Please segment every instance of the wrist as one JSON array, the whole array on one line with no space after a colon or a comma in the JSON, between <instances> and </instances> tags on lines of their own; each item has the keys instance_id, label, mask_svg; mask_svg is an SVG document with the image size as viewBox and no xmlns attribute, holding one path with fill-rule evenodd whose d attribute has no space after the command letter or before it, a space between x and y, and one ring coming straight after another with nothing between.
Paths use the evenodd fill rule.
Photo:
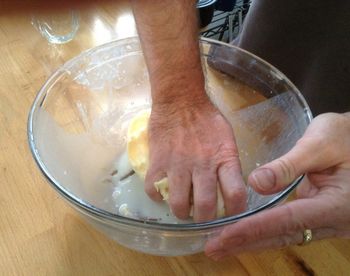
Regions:
<instances>
[{"instance_id":1,"label":"wrist","mask_svg":"<svg viewBox=\"0 0 350 276\"><path fill-rule=\"evenodd\" d=\"M210 100L206 94L199 94L191 93L192 91L188 92L192 94L190 96L184 95L178 95L176 99L168 98L169 99L162 102L158 101L152 103L152 114L156 116L158 123L162 124L161 122L165 123L165 126L174 125L183 125L185 121L192 121L196 118L201 116L201 114L208 114L213 112L217 112L217 110Z\"/></svg>"},{"instance_id":2,"label":"wrist","mask_svg":"<svg viewBox=\"0 0 350 276\"><path fill-rule=\"evenodd\" d=\"M153 105L180 105L185 104L189 102L199 101L201 102L207 99L205 88L205 83L203 73L201 67L199 70L195 68L196 69L188 69L180 71L174 71L160 74L153 74L153 77L150 77L152 95L152 99Z\"/></svg>"}]
</instances>

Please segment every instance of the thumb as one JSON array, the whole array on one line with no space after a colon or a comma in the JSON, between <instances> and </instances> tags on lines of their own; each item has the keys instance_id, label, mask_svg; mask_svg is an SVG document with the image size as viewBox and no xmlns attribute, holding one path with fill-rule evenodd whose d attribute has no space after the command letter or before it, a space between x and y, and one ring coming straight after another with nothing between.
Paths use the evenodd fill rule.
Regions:
<instances>
[{"instance_id":1,"label":"thumb","mask_svg":"<svg viewBox=\"0 0 350 276\"><path fill-rule=\"evenodd\" d=\"M313 136L314 137L302 137L297 143L289 152L281 157L254 170L248 177L248 182L258 193L265 194L272 194L280 191L290 184L302 174L321 171L331 167L337 164L337 157L333 150L330 149L331 145L327 143L321 138Z\"/></svg>"}]
</instances>

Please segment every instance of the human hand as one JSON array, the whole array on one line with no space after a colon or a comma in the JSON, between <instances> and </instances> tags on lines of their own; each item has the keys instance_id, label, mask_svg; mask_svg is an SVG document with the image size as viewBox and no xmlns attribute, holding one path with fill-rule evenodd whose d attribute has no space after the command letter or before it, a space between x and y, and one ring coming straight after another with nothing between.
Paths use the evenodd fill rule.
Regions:
<instances>
[{"instance_id":1,"label":"human hand","mask_svg":"<svg viewBox=\"0 0 350 276\"><path fill-rule=\"evenodd\" d=\"M169 186L169 198L168 202L173 213L182 220L188 218L190 212L192 197L193 195L194 220L198 222L210 220L216 218L217 189L220 188L223 195L226 215L230 215L243 211L246 203L246 189L241 174L240 163L232 129L228 122L206 97L202 96L193 101L179 101L175 103L159 104L153 104L149 125L150 166L145 181L145 190L150 197L155 200L161 200L161 196L154 187L154 182L168 176Z\"/></svg>"},{"instance_id":2,"label":"human hand","mask_svg":"<svg viewBox=\"0 0 350 276\"><path fill-rule=\"evenodd\" d=\"M248 179L248 183L258 192L262 194L273 194L283 189L299 176L305 173L306 177L297 190L297 199L283 205L267 210L226 227L218 237L214 238L207 243L205 252L210 257L217 260L231 254L236 255L243 252L283 247L295 244L300 244L303 240L302 232L306 229L312 229L314 240L336 237L343 238L350 238L350 113L343 114L327 113L319 116L314 119L303 136L292 150L285 155L253 171Z\"/></svg>"},{"instance_id":3,"label":"human hand","mask_svg":"<svg viewBox=\"0 0 350 276\"><path fill-rule=\"evenodd\" d=\"M242 211L245 207L246 199L245 186L242 179L238 154L231 127L210 102L205 92L205 81L203 71L198 39L198 24L196 0L166 1L139 1L135 0L131 2L149 75L152 98L152 110L148 127L149 137L149 168L145 181L145 189L149 196L155 200L161 200L161 196L156 190L153 184L167 176L169 187L169 197L168 202L173 213L178 217L184 219L189 216L192 197L194 209L194 220L199 222L215 218L216 211L217 187L221 188L227 215Z\"/></svg>"}]
</instances>

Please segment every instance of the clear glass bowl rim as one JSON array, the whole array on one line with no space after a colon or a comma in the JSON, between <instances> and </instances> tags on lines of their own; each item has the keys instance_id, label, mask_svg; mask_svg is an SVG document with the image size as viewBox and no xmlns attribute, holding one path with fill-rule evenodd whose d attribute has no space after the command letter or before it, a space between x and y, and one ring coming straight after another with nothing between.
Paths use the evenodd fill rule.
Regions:
<instances>
[{"instance_id":1,"label":"clear glass bowl rim","mask_svg":"<svg viewBox=\"0 0 350 276\"><path fill-rule=\"evenodd\" d=\"M267 203L253 210L248 211L235 215L201 223L191 223L179 224L161 223L153 221L145 221L121 216L107 211L92 205L68 191L52 176L42 160L41 160L34 136L34 119L36 111L41 108L42 100L47 96L47 91L54 80L77 60L88 54L91 54L104 48L120 44L135 42L139 41L139 37L129 37L112 41L84 51L79 55L68 61L53 73L47 80L41 88L36 96L29 113L27 127L27 134L29 146L32 154L37 165L47 180L55 190L75 208L89 216L107 223L127 225L144 229L145 228L157 230L180 231L189 231L210 229L233 223L241 219L252 215L274 206L286 198L303 179L304 175L299 177L289 185L286 189L279 193ZM201 37L199 41L212 45L220 45L232 48L239 52L249 56L268 68L276 74L283 78L296 94L306 113L306 116L310 122L312 118L312 114L310 109L304 98L300 92L288 78L276 68L264 60L245 50L233 45L207 38Z\"/></svg>"}]
</instances>

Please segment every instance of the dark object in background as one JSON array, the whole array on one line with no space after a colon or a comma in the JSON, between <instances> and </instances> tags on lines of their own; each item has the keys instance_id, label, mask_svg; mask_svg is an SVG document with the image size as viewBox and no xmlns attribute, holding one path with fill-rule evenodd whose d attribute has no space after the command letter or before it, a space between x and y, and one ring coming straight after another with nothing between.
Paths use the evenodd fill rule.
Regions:
<instances>
[{"instance_id":1,"label":"dark object in background","mask_svg":"<svg viewBox=\"0 0 350 276\"><path fill-rule=\"evenodd\" d=\"M215 9L221 11L228 12L232 11L234 7L236 4L237 0L218 0L215 4Z\"/></svg>"},{"instance_id":2,"label":"dark object in background","mask_svg":"<svg viewBox=\"0 0 350 276\"><path fill-rule=\"evenodd\" d=\"M200 28L202 28L206 26L210 23L212 19L214 14L215 4L218 1L216 0L198 0L197 4L197 8L199 12L199 21Z\"/></svg>"}]
</instances>

